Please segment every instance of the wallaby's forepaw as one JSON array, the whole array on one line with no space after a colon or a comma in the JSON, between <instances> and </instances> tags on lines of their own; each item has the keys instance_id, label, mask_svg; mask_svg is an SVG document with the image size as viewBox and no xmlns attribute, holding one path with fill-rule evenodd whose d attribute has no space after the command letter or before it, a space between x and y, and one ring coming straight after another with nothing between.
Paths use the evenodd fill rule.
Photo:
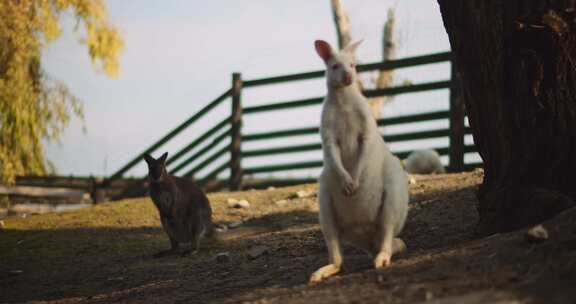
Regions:
<instances>
[{"instance_id":1,"label":"wallaby's forepaw","mask_svg":"<svg viewBox=\"0 0 576 304\"><path fill-rule=\"evenodd\" d=\"M176 254L176 251L172 249L168 249L170 250L164 250L157 253L153 255L153 258L162 258L167 256Z\"/></svg>"},{"instance_id":2,"label":"wallaby's forepaw","mask_svg":"<svg viewBox=\"0 0 576 304\"><path fill-rule=\"evenodd\" d=\"M331 264L322 267L315 271L311 276L309 282L311 284L320 282L323 280L340 272L340 267L337 266L333 264Z\"/></svg>"},{"instance_id":3,"label":"wallaby's forepaw","mask_svg":"<svg viewBox=\"0 0 576 304\"><path fill-rule=\"evenodd\" d=\"M359 183L358 181L353 179L350 177L349 177L344 181L343 190L343 191L346 196L350 196L354 194L358 188L359 187Z\"/></svg>"},{"instance_id":4,"label":"wallaby's forepaw","mask_svg":"<svg viewBox=\"0 0 576 304\"><path fill-rule=\"evenodd\" d=\"M391 263L391 253L385 251L381 251L376 257L374 260L374 265L375 269L380 269L389 266Z\"/></svg>"}]
</instances>

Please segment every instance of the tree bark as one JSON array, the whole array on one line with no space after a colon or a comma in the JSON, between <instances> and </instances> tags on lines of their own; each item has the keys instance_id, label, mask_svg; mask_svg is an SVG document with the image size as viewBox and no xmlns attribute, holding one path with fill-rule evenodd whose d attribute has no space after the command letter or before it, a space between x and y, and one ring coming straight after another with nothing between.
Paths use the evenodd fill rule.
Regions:
<instances>
[{"instance_id":1,"label":"tree bark","mask_svg":"<svg viewBox=\"0 0 576 304\"><path fill-rule=\"evenodd\" d=\"M340 0L331 0L331 4L334 22L336 27L338 41L338 45L339 49L342 49L350 43L351 43L352 38L351 38L349 18Z\"/></svg>"},{"instance_id":2,"label":"tree bark","mask_svg":"<svg viewBox=\"0 0 576 304\"><path fill-rule=\"evenodd\" d=\"M465 103L475 143L484 162L484 180L478 191L480 221L477 232L482 235L513 230L538 223L566 209L575 205L576 187L574 176L576 169L576 48L575 1L535 0L531 1L511 0L438 0L453 52L453 61L460 77L461 90Z\"/></svg>"},{"instance_id":3,"label":"tree bark","mask_svg":"<svg viewBox=\"0 0 576 304\"><path fill-rule=\"evenodd\" d=\"M382 43L382 61L387 61L392 60L395 56L395 45L394 38L395 16L394 11L391 7L388 11L387 19L384 25ZM379 72L376 82L376 88L381 89L391 87L393 86L394 78L394 70L383 70ZM376 119L382 118L382 106L393 98L390 96L373 97L369 101L372 113Z\"/></svg>"}]
</instances>

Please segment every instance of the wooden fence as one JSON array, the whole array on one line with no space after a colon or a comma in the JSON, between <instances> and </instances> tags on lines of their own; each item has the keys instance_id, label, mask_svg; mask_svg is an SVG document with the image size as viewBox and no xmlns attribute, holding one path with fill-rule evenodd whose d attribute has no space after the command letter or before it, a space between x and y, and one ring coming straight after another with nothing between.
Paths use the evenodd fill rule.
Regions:
<instances>
[{"instance_id":1,"label":"wooden fence","mask_svg":"<svg viewBox=\"0 0 576 304\"><path fill-rule=\"evenodd\" d=\"M215 122L213 126L176 152L171 154L167 161L169 173L188 177L195 176L200 184L205 184L226 170L230 170L228 185L229 189L236 190L241 188L243 177L254 174L299 169L317 168L322 166L322 159L252 167L242 167L242 159L319 150L321 149L321 142L259 149L242 150L242 143L315 134L319 132L318 126L246 134L242 130L242 121L244 116L259 113L304 107L322 104L323 96L252 106L242 106L242 89L284 83L324 77L324 71L311 72L248 80L243 80L240 73L233 74L231 88L204 107L144 151L139 154L102 183L103 188L123 176L126 172L141 162L145 153L152 153L186 129L193 126L200 119L212 115L215 108L225 102L230 102L230 116ZM458 97L453 68L451 79L364 91L366 97L387 96L444 89L450 89L450 109L382 119L377 121L379 127L434 120L449 119L449 127L383 136L386 142L396 142L449 137L449 146L435 148L440 154L449 156L448 170L456 173L482 164L464 164L464 153L475 152L475 146L464 144L464 136L470 133L470 129L465 126L465 115L462 100ZM448 52L383 62L359 65L358 72L397 69L450 61L452 55ZM198 180L197 173L208 167L213 168ZM411 151L402 151L394 153L402 158L407 156ZM204 159L185 172L182 170L199 159ZM219 148L220 144L228 138L231 144ZM229 159L220 160L228 153Z\"/></svg>"}]
</instances>

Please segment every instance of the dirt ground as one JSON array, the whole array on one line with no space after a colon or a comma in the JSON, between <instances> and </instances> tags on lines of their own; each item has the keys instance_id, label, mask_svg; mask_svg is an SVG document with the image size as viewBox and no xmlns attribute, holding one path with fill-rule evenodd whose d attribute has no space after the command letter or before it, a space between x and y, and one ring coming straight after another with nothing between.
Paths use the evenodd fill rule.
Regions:
<instances>
[{"instance_id":1,"label":"dirt ground","mask_svg":"<svg viewBox=\"0 0 576 304\"><path fill-rule=\"evenodd\" d=\"M408 251L394 259L390 267L378 271L372 270L372 261L367 255L351 247L344 247L344 272L317 285L307 285L309 274L327 262L327 254L318 223L316 197L297 198L295 194L300 190L315 192L316 184L266 190L211 194L215 221L221 225L243 220L243 226L224 232L218 242L205 242L200 253L187 257L151 258L152 254L168 246L168 242L160 227L158 215L148 198L102 204L87 209L64 213L39 215L5 220L5 226L0 232L0 302L79 303L424 303L576 303L576 216L564 217L562 229L551 228L549 240L535 244L527 243L524 231L502 234L480 239L473 235L477 219L475 191L482 178L481 170L471 173L419 177L416 185L411 185L411 208L406 226L401 236L407 243ZM244 209L231 209L226 202L228 198L247 199L252 206ZM229 252L229 261L217 260L216 254Z\"/></svg>"}]
</instances>

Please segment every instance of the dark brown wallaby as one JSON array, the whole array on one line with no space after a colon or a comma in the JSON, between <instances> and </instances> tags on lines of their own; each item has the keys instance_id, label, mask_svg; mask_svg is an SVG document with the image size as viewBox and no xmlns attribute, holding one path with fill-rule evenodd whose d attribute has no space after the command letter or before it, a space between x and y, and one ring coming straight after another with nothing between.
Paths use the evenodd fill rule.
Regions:
<instances>
[{"instance_id":1,"label":"dark brown wallaby","mask_svg":"<svg viewBox=\"0 0 576 304\"><path fill-rule=\"evenodd\" d=\"M172 254L180 254L183 256L191 253L195 253L199 248L200 239L204 236L214 236L215 232L211 217L212 217L212 210L208 199L201 189L193 182L190 180L173 176L167 173L165 163L168 153L164 153L160 158L156 159L147 154L143 155L149 170L149 184L150 196L152 200L159 212L162 225L170 240L171 246L169 250L158 252L154 257L161 257ZM179 247L179 243L191 243L190 248L180 251Z\"/></svg>"}]
</instances>

